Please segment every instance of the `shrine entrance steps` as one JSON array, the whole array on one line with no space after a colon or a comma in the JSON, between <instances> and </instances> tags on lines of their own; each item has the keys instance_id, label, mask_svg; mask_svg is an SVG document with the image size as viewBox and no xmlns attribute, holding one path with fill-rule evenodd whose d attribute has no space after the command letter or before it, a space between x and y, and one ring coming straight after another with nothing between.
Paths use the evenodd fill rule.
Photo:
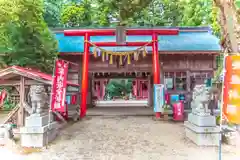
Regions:
<instances>
[{"instance_id":1,"label":"shrine entrance steps","mask_svg":"<svg viewBox=\"0 0 240 160\"><path fill-rule=\"evenodd\" d=\"M87 112L87 116L154 116L153 108L151 107L141 107L143 106L136 107L138 106L128 107L124 106L119 107L115 106L111 107L107 106L108 107L98 107L88 108ZM190 109L184 111L186 116L192 111ZM214 111L216 115L219 114L219 110L216 110ZM169 115L172 115L172 110L170 110L168 111Z\"/></svg>"}]
</instances>

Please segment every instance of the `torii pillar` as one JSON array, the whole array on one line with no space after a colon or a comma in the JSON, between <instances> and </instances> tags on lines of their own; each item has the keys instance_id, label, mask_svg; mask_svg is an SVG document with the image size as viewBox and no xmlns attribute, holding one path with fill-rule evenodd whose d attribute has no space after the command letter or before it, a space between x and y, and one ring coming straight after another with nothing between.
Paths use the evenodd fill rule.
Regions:
<instances>
[{"instance_id":1,"label":"torii pillar","mask_svg":"<svg viewBox=\"0 0 240 160\"><path fill-rule=\"evenodd\" d=\"M82 88L81 92L82 96L81 95L80 114L80 118L82 118L86 116L87 106L88 80L89 55L91 43L87 43L90 42L90 36L115 36L117 30L113 29L99 29L95 30L91 29L86 29L88 30L65 30L64 33L65 36L84 36L84 48L82 72ZM158 48L158 36L161 35L178 35L179 31L178 29L127 29L126 31L126 35L131 36L152 36L152 43L148 44L148 46L152 46L152 54L153 74L153 80L154 84L160 84L160 68ZM130 47L137 46L143 46L148 42L127 42L123 44L118 44L115 42L91 42L95 45L99 47L104 47L125 46L132 46ZM154 114L157 119L161 118L160 117L162 113L158 112Z\"/></svg>"}]
</instances>

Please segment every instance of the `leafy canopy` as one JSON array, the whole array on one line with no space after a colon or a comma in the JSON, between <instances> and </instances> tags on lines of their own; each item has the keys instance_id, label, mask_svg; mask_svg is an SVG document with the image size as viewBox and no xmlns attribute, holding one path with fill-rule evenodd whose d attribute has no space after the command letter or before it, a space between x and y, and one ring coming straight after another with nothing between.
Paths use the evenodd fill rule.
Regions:
<instances>
[{"instance_id":1,"label":"leafy canopy","mask_svg":"<svg viewBox=\"0 0 240 160\"><path fill-rule=\"evenodd\" d=\"M106 27L120 25L124 25L137 27L142 26L146 27L157 26L202 26L211 25L216 35L219 31L219 24L217 19L218 15L218 8L215 7L212 0L174 0L176 1L168 0L91 0L83 0L81 1L74 1L67 3L63 6L63 11L61 15L61 21L65 26L72 27Z\"/></svg>"},{"instance_id":2,"label":"leafy canopy","mask_svg":"<svg viewBox=\"0 0 240 160\"><path fill-rule=\"evenodd\" d=\"M2 46L6 51L6 55L1 57L1 62L7 65L15 65L31 67L38 68L44 71L52 71L51 69L55 58L57 55L57 45L56 41L44 21L43 16L44 9L43 8L43 0L10 0L12 1L4 0L0 0L0 17L1 42Z\"/></svg>"}]
</instances>

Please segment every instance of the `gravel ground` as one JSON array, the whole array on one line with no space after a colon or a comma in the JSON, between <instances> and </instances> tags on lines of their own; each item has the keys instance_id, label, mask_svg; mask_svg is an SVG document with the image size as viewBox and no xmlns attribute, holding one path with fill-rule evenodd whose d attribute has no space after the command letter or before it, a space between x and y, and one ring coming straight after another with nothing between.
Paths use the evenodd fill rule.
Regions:
<instances>
[{"instance_id":1,"label":"gravel ground","mask_svg":"<svg viewBox=\"0 0 240 160\"><path fill-rule=\"evenodd\" d=\"M94 160L168 160L218 160L218 148L206 148L198 147L185 138L184 133L184 128L182 123L165 122L159 121L154 121L149 117L92 117L92 118L70 125L65 129L60 132L60 134L54 143L50 145L47 149L40 153L35 153L24 157L25 160ZM236 147L223 146L223 160L239 160L236 155ZM20 160L23 156L18 159L14 158L14 160Z\"/></svg>"}]
</instances>

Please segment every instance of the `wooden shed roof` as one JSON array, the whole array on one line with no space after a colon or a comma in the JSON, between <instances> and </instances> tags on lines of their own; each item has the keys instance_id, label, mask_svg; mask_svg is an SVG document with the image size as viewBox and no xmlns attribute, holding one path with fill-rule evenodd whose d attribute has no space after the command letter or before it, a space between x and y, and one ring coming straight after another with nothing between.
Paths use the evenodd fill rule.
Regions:
<instances>
[{"instance_id":1,"label":"wooden shed roof","mask_svg":"<svg viewBox=\"0 0 240 160\"><path fill-rule=\"evenodd\" d=\"M29 79L35 80L35 81L51 85L52 83L52 75L41 72L30 68L26 68L18 66L12 66L10 67L9 67L0 71L0 84L1 86L1 82L6 82L6 80L9 80L15 78L13 77L21 76L25 77ZM80 86L77 84L73 83L69 81L66 83L71 86Z\"/></svg>"}]
</instances>

